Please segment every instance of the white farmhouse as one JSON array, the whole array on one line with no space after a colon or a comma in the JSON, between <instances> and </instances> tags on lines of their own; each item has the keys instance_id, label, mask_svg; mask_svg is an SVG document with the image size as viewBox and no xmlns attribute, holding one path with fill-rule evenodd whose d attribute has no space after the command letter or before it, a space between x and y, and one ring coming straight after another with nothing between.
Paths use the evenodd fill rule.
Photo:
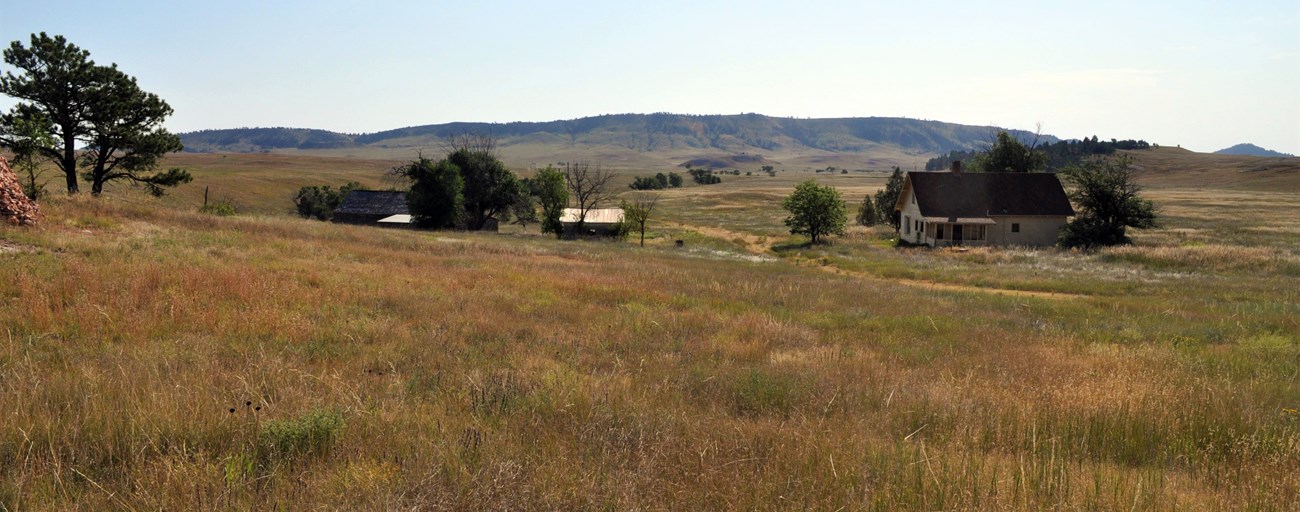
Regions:
<instances>
[{"instance_id":1,"label":"white farmhouse","mask_svg":"<svg viewBox=\"0 0 1300 512\"><path fill-rule=\"evenodd\" d=\"M951 172L908 172L895 209L900 213L900 238L906 242L933 247L955 245L1047 246L1054 245L1062 228L1075 213L1058 178L1051 173L962 173L960 162L955 162Z\"/></svg>"}]
</instances>

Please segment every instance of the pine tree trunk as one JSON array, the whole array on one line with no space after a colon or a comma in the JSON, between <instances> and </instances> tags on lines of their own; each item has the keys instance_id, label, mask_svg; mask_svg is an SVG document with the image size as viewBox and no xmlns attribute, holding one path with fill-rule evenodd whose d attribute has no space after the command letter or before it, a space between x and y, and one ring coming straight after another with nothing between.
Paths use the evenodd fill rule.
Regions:
<instances>
[{"instance_id":1,"label":"pine tree trunk","mask_svg":"<svg viewBox=\"0 0 1300 512\"><path fill-rule=\"evenodd\" d=\"M79 190L76 172L76 168L75 137L65 135L63 156L61 160L61 165L65 173L68 194L76 194Z\"/></svg>"}]
</instances>

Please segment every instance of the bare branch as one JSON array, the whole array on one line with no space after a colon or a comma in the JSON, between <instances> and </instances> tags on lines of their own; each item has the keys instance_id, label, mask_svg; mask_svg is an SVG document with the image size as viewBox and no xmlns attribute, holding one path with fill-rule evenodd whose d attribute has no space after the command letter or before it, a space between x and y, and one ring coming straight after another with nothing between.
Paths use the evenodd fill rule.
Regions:
<instances>
[{"instance_id":1,"label":"bare branch","mask_svg":"<svg viewBox=\"0 0 1300 512\"><path fill-rule=\"evenodd\" d=\"M464 150L473 153L483 153L495 156L496 140L492 134L486 133L463 132L459 134L448 135L442 142L442 148L445 154L450 154L460 150Z\"/></svg>"},{"instance_id":2,"label":"bare branch","mask_svg":"<svg viewBox=\"0 0 1300 512\"><path fill-rule=\"evenodd\" d=\"M649 195L639 194L629 203L625 202L623 206L625 221L638 226L640 233L640 245L644 247L644 242L646 225L654 210L659 199L659 194Z\"/></svg>"},{"instance_id":3,"label":"bare branch","mask_svg":"<svg viewBox=\"0 0 1300 512\"><path fill-rule=\"evenodd\" d=\"M571 197L576 200L579 211L577 229L581 232L587 213L602 203L608 202L614 197L615 193L609 185L615 173L596 165L593 169L589 162L566 163L564 174L567 188L571 191Z\"/></svg>"}]
</instances>

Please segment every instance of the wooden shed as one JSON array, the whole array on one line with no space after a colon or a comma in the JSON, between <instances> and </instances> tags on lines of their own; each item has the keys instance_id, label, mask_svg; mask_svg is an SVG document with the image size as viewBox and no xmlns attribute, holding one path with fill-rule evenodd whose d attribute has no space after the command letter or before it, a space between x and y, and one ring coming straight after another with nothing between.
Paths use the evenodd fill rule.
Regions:
<instances>
[{"instance_id":1,"label":"wooden shed","mask_svg":"<svg viewBox=\"0 0 1300 512\"><path fill-rule=\"evenodd\" d=\"M404 218L409 226L409 215L406 192L398 191L352 190L344 199L339 207L335 209L332 221L337 223L386 226L391 227L403 225L395 220Z\"/></svg>"}]
</instances>

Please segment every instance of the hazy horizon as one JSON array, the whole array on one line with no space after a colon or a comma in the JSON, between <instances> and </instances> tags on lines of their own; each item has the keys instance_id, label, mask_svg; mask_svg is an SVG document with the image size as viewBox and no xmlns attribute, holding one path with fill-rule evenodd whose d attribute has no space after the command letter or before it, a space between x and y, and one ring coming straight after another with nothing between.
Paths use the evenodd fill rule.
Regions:
<instances>
[{"instance_id":1,"label":"hazy horizon","mask_svg":"<svg viewBox=\"0 0 1300 512\"><path fill-rule=\"evenodd\" d=\"M1104 2L1085 4L920 2L907 4L838 1L729 3L714 1L621 5L599 2L452 4L437 2L354 3L345 1L160 5L137 1L119 2L112 11L92 2L44 2L39 5L0 0L0 31L6 43L42 31L65 36L100 64L114 63L176 109L166 126L173 131L278 126L360 133L447 122L541 122L609 114L666 112L697 115L759 114L795 118L895 117L1034 130L1064 138L1139 139L1211 153L1244 142L1287 153L1300 153L1300 3L1264 0L1226 5L1213 2ZM9 110L15 100L0 96L0 109Z\"/></svg>"}]
</instances>

